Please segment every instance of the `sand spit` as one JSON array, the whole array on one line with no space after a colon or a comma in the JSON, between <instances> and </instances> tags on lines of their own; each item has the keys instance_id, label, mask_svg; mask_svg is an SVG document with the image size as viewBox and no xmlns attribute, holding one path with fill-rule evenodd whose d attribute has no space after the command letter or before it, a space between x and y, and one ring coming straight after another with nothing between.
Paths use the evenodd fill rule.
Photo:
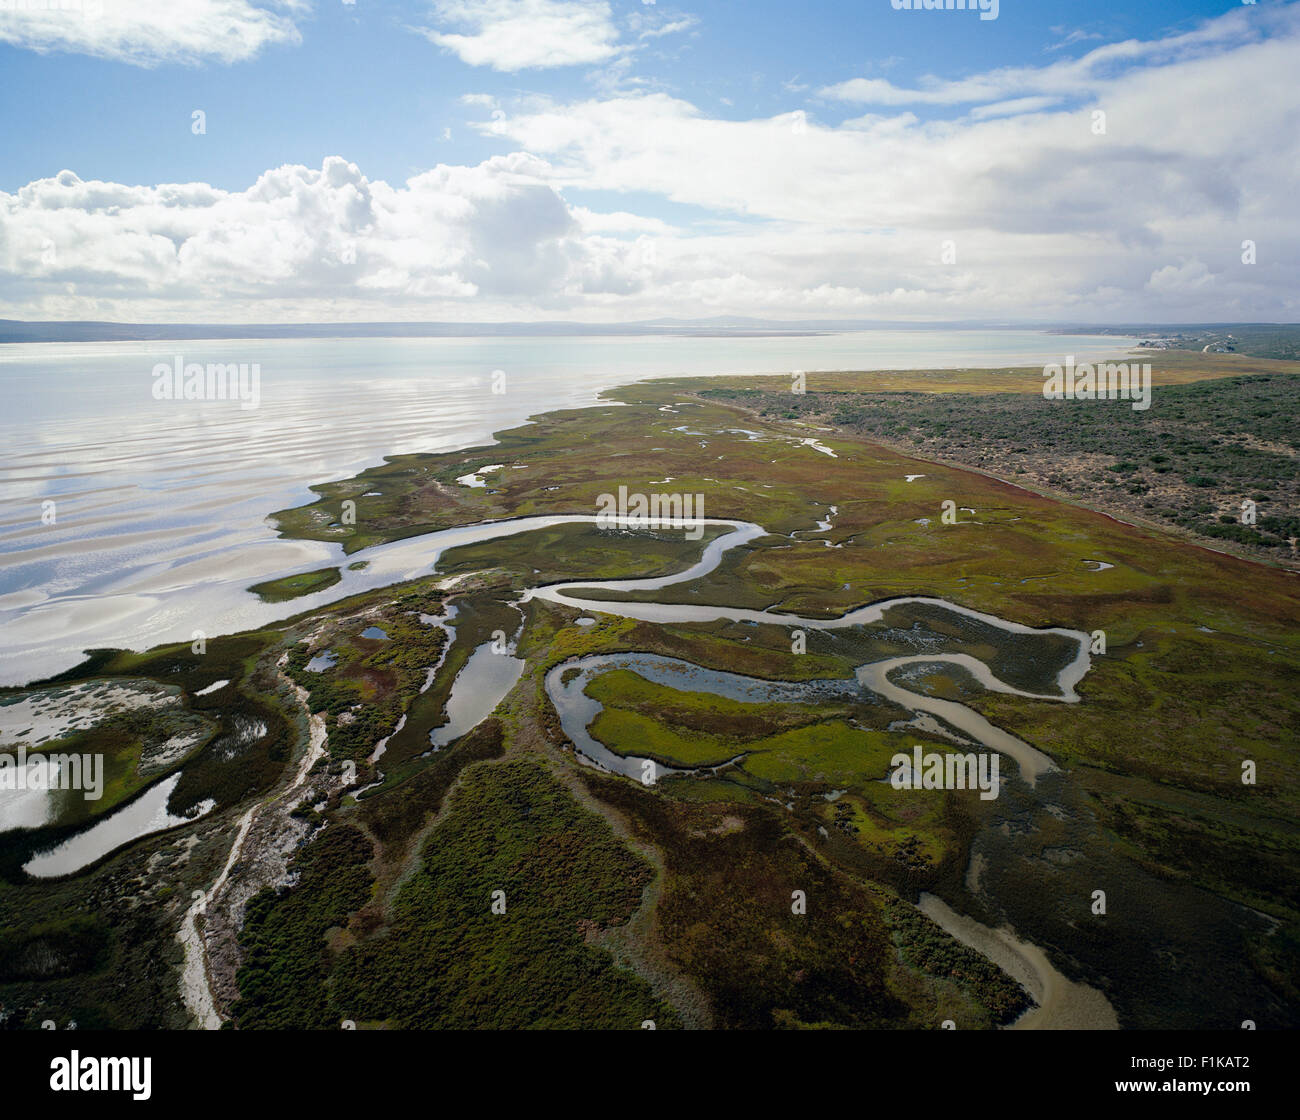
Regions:
<instances>
[{"instance_id":1,"label":"sand spit","mask_svg":"<svg viewBox=\"0 0 1300 1120\"><path fill-rule=\"evenodd\" d=\"M1115 1011L1103 993L1093 988L1070 980L1058 971L1039 947L1019 940L1010 929L992 929L954 911L936 896L923 892L918 908L954 938L985 956L1025 988L1037 1005L1023 1013L1008 1029L1017 1030L1115 1030L1119 1025Z\"/></svg>"}]
</instances>

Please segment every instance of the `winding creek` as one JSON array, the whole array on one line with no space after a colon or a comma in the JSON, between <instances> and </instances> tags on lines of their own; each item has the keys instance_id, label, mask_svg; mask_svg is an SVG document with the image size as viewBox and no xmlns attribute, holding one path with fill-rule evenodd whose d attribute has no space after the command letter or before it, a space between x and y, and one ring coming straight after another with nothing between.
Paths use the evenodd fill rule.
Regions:
<instances>
[{"instance_id":1,"label":"winding creek","mask_svg":"<svg viewBox=\"0 0 1300 1120\"><path fill-rule=\"evenodd\" d=\"M1026 784L1033 788L1042 775L1060 771L1048 756L958 702L923 695L894 683L890 675L915 665L949 664L962 668L984 689L1029 698L1078 703L1076 687L1090 667L1088 634L1061 628L1035 629L935 598L912 596L872 603L831 619L726 607L582 598L577 592L584 589L616 594L658 590L711 573L727 550L765 534L752 523L736 523L732 531L711 541L700 561L683 572L658 578L557 584L525 591L523 599L538 598L591 615L603 613L663 624L725 620L805 630L833 630L882 622L889 609L916 604L936 608L1001 630L1005 635L1058 635L1075 643L1076 655L1056 673L1055 692L1031 692L1000 679L986 663L968 654L931 652L872 661L855 669L855 680L770 681L704 668L676 659L646 654L594 655L561 663L549 669L544 685L569 739L590 764L640 780L683 773L649 759L614 754L588 731L602 706L583 691L594 676L625 668L656 684L699 691L747 702L810 702L874 694L911 711L914 717L936 716L977 743L1014 759ZM993 929L955 911L935 895L924 894L918 908L954 938L992 960L1030 993L1036 1003L1013 1024L1013 1029L1117 1029L1116 1012L1102 992L1064 977L1041 948L1019 939L1010 928Z\"/></svg>"},{"instance_id":2,"label":"winding creek","mask_svg":"<svg viewBox=\"0 0 1300 1120\"><path fill-rule=\"evenodd\" d=\"M660 624L726 621L809 631L834 631L885 623L888 611L919 607L996 632L1007 640L1048 637L1074 646L1075 654L1058 669L1048 687L1034 691L1001 678L987 663L965 653L931 649L908 656L889 656L860 665L851 679L799 682L765 681L647 654L600 655L566 662L549 670L544 686L579 754L591 765L632 777L642 778L646 760L615 755L587 731L601 706L582 691L594 675L625 667L654 682L754 702L878 696L911 712L919 727L934 727L937 719L977 744L1013 759L1028 787L1059 768L1044 753L995 726L964 704L915 692L891 679L904 669L945 663L966 672L983 689L1039 700L1076 703L1076 686L1090 668L1088 634L1063 628L1032 628L937 598L911 595L865 605L832 618L713 605L582 597L584 592L623 595L660 590L702 578L715 570L727 552L768 535L763 526L742 521L660 519L651 526L662 529L697 529L701 524L728 530L706 543L697 562L674 574L652 578L562 583L529 588L519 596L520 605L535 599L574 609L588 625L592 617L612 615ZM460 527L380 545L354 553L349 560L368 562L362 567L340 565L342 580L329 589L282 604L263 604L232 583L221 596L221 634L257 627L367 591L432 574L445 550L562 525L609 523L592 515L571 514L527 517ZM1113 1010L1100 992L1064 979L1038 948L1018 940L1010 930L989 930L927 895L920 908L952 935L1005 967L1038 999L1037 1025L1116 1025ZM510 651L506 657L484 645L475 650L456 678L448 705L449 722L430 737L432 750L450 742L488 716L520 679L525 664ZM116 846L151 831L188 822L165 814L168 783L160 783L154 792L50 852L37 855L27 869L34 874L69 874L106 853L102 837L111 836ZM194 992L204 987L194 926L201 902L189 914L181 937L187 948L186 992L203 1025L214 1025L210 999ZM147 814L148 820L133 835L127 826ZM627 522L621 528L647 528L646 522ZM655 763L656 773L671 776L671 769ZM1033 1011L1018 1025L1036 1025ZM186 632L190 620L180 619L176 628ZM314 740L309 758L322 750Z\"/></svg>"}]
</instances>

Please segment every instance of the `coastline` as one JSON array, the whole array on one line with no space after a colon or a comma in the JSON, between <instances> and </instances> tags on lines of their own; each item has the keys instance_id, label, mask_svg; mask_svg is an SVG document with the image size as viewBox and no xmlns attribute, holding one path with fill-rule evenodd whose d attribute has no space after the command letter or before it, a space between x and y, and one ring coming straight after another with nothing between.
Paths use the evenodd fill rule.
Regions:
<instances>
[{"instance_id":1,"label":"coastline","mask_svg":"<svg viewBox=\"0 0 1300 1120\"><path fill-rule=\"evenodd\" d=\"M590 521L586 514L504 511L579 508L635 462L652 481L674 465L707 483L712 505L732 523L748 512L768 529L723 564L677 566L675 575L627 582L664 586L697 575L703 602L736 602L711 614L793 623L819 611L829 621L870 604L887 604L921 587L938 589L969 614L995 614L1031 629L1067 626L1081 633L1098 620L1095 593L1109 587L1112 617L1127 627L1153 624L1149 605L1133 609L1117 590L1164 557L1198 573L1206 562L1169 539L1134 540L1132 530L1027 492L1024 501L1064 523L1070 531L1059 538L1040 517L1024 528L991 514L1006 504L1000 488L984 487L970 470L933 469L918 477L906 471L915 462L868 441L822 436L831 457L766 423L758 438L730 427L726 408L682 403L675 386L637 384L617 393L623 400L573 412L542 414L520 428L500 431L490 453L494 460L528 467L507 472L499 490L465 489L481 520L444 530L472 553L477 528L503 529L487 558L501 569L485 586L513 594L530 586L527 564L559 564L559 585L578 588L595 585L607 557L592 553L593 575L579 575L559 557L542 557L519 539L518 524L532 517L555 528ZM366 526L378 539L364 554L371 564L316 598L290 600L274 610L296 619L361 591L378 592L396 580L429 576L435 553L418 527L395 520L391 537L382 523ZM400 458L326 488L325 505L352 491L391 490L398 478L394 510L429 479L462 476L474 453ZM984 549L994 558L1000 577L971 582L969 562L944 558L935 527L915 527L919 514L957 486L982 519L954 527L970 549ZM1027 942L1015 939L1032 980L1047 1003L1073 1015L1079 996ZM204 967L201 985L193 955L188 976L191 1007L200 1021L212 1022L201 988L221 985L228 966ZM778 597L746 577L746 566L761 556L779 564L783 582L805 589ZM1016 575L1041 572L1046 565L1062 583L1051 596L1017 590ZM836 568L848 564L852 573L841 589L825 566L827 542L843 546L833 555ZM1068 566L1099 554L1116 563L1101 573L1090 566L1067 576ZM605 613L618 608L609 600L576 600L560 605ZM991 723L1011 727L1022 742L1052 742L993 717ZM441 577L460 580L474 568L457 561ZM1090 673L1082 692L1085 714L1098 683ZM840 502L834 519L821 516L831 496ZM647 612L634 594L626 601L633 616ZM1078 602L1089 603L1092 614L1066 617ZM1251 565L1252 582L1279 578ZM670 400L672 414L691 407L690 418L660 414ZM1008 533L1016 541L1035 541L1034 548L1008 546ZM240 824L246 842L253 826L251 815ZM1230 609L1250 612L1249 595ZM1113 663L1100 660L1103 682ZM586 438L574 440L575 422Z\"/></svg>"}]
</instances>

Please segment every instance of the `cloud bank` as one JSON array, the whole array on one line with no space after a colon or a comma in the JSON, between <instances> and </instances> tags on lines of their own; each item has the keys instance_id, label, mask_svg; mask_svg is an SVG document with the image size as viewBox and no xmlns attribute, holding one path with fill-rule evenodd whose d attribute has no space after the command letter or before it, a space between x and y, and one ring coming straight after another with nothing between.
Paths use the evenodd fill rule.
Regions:
<instances>
[{"instance_id":1,"label":"cloud bank","mask_svg":"<svg viewBox=\"0 0 1300 1120\"><path fill-rule=\"evenodd\" d=\"M874 78L821 86L828 104L861 103L868 112L831 125L804 111L728 121L668 92L623 93L563 103L525 96L470 125L507 151L475 166L438 166L397 185L374 179L345 158L269 170L243 191L226 192L201 183L142 186L83 181L69 170L0 196L0 316L156 320L628 318L714 314L928 319L998 317L1098 320L1300 319L1300 227L1295 220L1294 169L1300 165L1300 86L1294 81L1300 26L1294 6L1269 11L1267 29L1236 12L1167 39L1102 46L1078 59L903 89ZM928 103L960 107L955 118L922 120L910 109L920 93ZM493 39L495 62L521 64L528 56Z\"/></svg>"}]
</instances>

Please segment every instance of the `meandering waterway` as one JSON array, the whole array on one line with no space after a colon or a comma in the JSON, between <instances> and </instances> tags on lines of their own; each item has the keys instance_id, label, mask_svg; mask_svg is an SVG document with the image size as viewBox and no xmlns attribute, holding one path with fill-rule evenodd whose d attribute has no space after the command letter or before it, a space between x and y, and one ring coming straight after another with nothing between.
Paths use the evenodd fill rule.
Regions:
<instances>
[{"instance_id":1,"label":"meandering waterway","mask_svg":"<svg viewBox=\"0 0 1300 1120\"><path fill-rule=\"evenodd\" d=\"M723 621L814 631L832 631L882 623L890 609L919 606L965 618L1013 639L1048 636L1074 643L1076 654L1062 666L1046 691L1030 691L1000 678L988 664L962 652L932 650L904 657L891 656L859 666L853 679L804 682L765 681L647 655L612 655L567 662L551 669L544 684L570 739L589 763L632 777L643 777L645 760L616 755L593 738L587 729L600 706L582 691L591 676L615 668L630 668L649 679L674 687L688 680L690 688L742 699L807 702L812 698L873 693L920 716L936 717L977 743L1014 759L1029 786L1056 766L1046 754L995 726L963 704L914 692L890 679L893 674L913 666L950 664L961 668L985 689L1041 700L1077 703L1076 686L1089 669L1089 635L1064 628L1032 628L935 597L907 596L864 605L837 617L809 617L785 612L714 605L583 597L581 591L620 595L659 590L705 577L716 569L728 551L768 535L762 526L748 522L706 519L703 524L728 530L706 544L698 561L675 573L652 578L564 583L528 588L519 597L521 605L535 599L571 608L585 616L614 615L660 624ZM445 550L561 525L598 523L595 515L570 514L530 517L466 526L380 545L356 553L352 559L368 561L364 568L346 567L338 585L287 604L262 604L246 593L232 598L220 615L222 634L257 626L357 594L433 573ZM162 827L186 823L165 813L173 778L137 801L30 863L33 874L68 874L107 853L101 838L111 836L115 846ZM491 713L518 680L524 663L483 646L467 662L453 688L449 730L462 734ZM1071 1008L1086 1002L1088 1020L1105 1024L1109 1005L1096 990L1058 980L1042 951L1019 941L1020 957L1038 969L1030 989L1041 1002L1050 989L1054 1008L1042 1024L1073 1021ZM967 920L930 904L927 914L988 956L998 937L973 938ZM661 530L696 530L701 522L662 518L654 526ZM132 828L147 806L149 819ZM441 733L432 744L440 747L448 736ZM669 769L657 764L659 774L672 775Z\"/></svg>"}]
</instances>

